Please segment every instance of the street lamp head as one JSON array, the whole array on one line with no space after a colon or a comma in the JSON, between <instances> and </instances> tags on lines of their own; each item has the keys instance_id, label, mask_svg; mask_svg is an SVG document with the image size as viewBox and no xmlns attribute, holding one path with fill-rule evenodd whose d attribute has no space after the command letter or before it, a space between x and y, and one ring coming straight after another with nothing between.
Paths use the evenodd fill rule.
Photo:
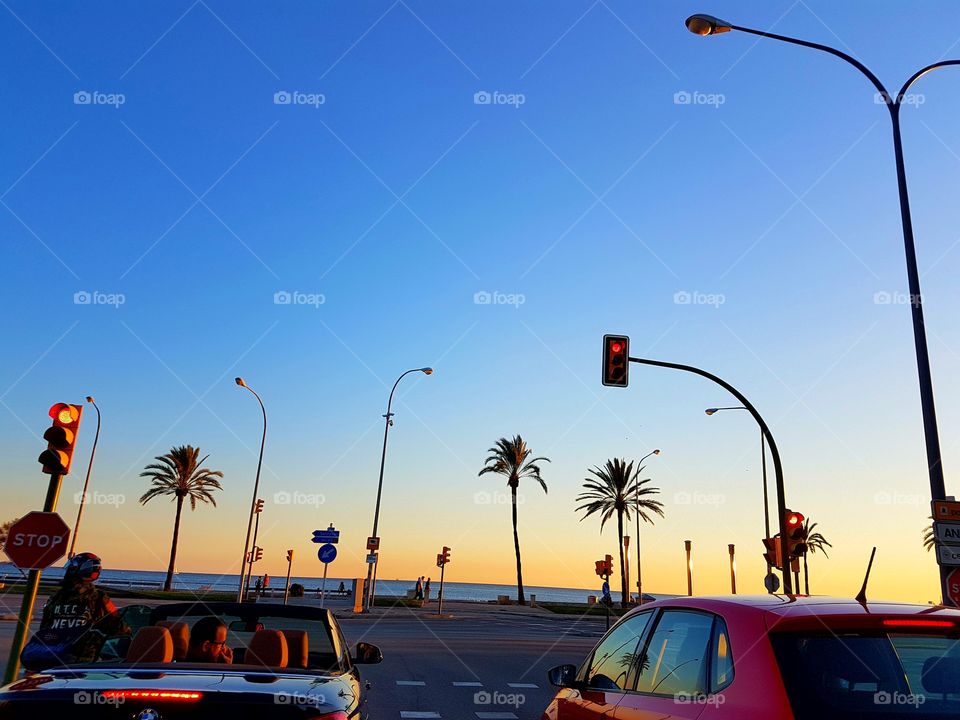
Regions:
<instances>
[{"instance_id":1,"label":"street lamp head","mask_svg":"<svg viewBox=\"0 0 960 720\"><path fill-rule=\"evenodd\" d=\"M661 449L655 449L653 452L654 455L659 455L661 451L659 450Z\"/></svg>"},{"instance_id":2,"label":"street lamp head","mask_svg":"<svg viewBox=\"0 0 960 720\"><path fill-rule=\"evenodd\" d=\"M95 404L95 400L94 397L90 396L86 396L86 400L88 403L92 403Z\"/></svg>"},{"instance_id":3,"label":"street lamp head","mask_svg":"<svg viewBox=\"0 0 960 720\"><path fill-rule=\"evenodd\" d=\"M689 31L697 35L704 36L713 35L728 32L733 28L731 24L714 16L703 14L694 14L685 21L686 26Z\"/></svg>"},{"instance_id":4,"label":"street lamp head","mask_svg":"<svg viewBox=\"0 0 960 720\"><path fill-rule=\"evenodd\" d=\"M244 381L242 377L237 377L236 376L235 381L237 385L242 387L246 387L245 381Z\"/></svg>"},{"instance_id":5,"label":"street lamp head","mask_svg":"<svg viewBox=\"0 0 960 720\"><path fill-rule=\"evenodd\" d=\"M718 411L718 408L709 408L705 410L705 414L708 416L712 416L714 414Z\"/></svg>"},{"instance_id":6,"label":"street lamp head","mask_svg":"<svg viewBox=\"0 0 960 720\"><path fill-rule=\"evenodd\" d=\"M421 368L421 372L422 372L426 375L430 375L434 372L433 368L429 367L424 367L426 368Z\"/></svg>"}]
</instances>

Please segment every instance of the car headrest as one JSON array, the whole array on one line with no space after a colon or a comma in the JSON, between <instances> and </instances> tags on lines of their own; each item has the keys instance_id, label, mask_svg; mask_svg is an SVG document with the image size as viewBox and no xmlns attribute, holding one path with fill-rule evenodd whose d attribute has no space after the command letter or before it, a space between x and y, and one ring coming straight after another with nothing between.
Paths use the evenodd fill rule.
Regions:
<instances>
[{"instance_id":1,"label":"car headrest","mask_svg":"<svg viewBox=\"0 0 960 720\"><path fill-rule=\"evenodd\" d=\"M172 637L174 656L174 660L180 661L185 658L188 650L190 633L189 627L186 622L163 620L157 622L157 626L166 627L169 631Z\"/></svg>"},{"instance_id":2,"label":"car headrest","mask_svg":"<svg viewBox=\"0 0 960 720\"><path fill-rule=\"evenodd\" d=\"M308 666L309 648L309 641L307 631L303 630L285 629L281 631L286 641L288 649L288 667L305 668Z\"/></svg>"},{"instance_id":3,"label":"car headrest","mask_svg":"<svg viewBox=\"0 0 960 720\"><path fill-rule=\"evenodd\" d=\"M166 627L154 626L147 626L139 630L131 643L126 656L127 661L133 663L171 663L174 654L173 643L170 631Z\"/></svg>"},{"instance_id":4,"label":"car headrest","mask_svg":"<svg viewBox=\"0 0 960 720\"><path fill-rule=\"evenodd\" d=\"M253 636L248 646L245 657L245 662L251 664L260 664L265 666L282 668L288 665L288 649L286 640L280 630L267 630L263 629L256 632Z\"/></svg>"},{"instance_id":5,"label":"car headrest","mask_svg":"<svg viewBox=\"0 0 960 720\"><path fill-rule=\"evenodd\" d=\"M924 688L928 693L943 694L956 693L956 680L960 673L960 658L954 657L932 656L925 660L922 667L921 681Z\"/></svg>"}]
</instances>

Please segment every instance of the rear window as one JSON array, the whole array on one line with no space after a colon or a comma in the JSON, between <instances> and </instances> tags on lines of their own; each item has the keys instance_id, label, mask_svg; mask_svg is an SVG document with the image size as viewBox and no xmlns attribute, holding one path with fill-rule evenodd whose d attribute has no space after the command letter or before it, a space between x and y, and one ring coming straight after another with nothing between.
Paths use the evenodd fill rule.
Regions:
<instances>
[{"instance_id":1,"label":"rear window","mask_svg":"<svg viewBox=\"0 0 960 720\"><path fill-rule=\"evenodd\" d=\"M960 717L960 637L956 636L868 632L777 633L770 636L796 720L823 720L827 718L909 718L914 719Z\"/></svg>"}]
</instances>

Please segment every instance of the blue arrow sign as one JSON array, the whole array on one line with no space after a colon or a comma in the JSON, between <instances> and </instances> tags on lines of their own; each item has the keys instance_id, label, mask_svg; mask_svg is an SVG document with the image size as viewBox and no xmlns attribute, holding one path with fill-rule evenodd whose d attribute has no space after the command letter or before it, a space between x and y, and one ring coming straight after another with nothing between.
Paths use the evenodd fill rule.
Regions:
<instances>
[{"instance_id":1,"label":"blue arrow sign","mask_svg":"<svg viewBox=\"0 0 960 720\"><path fill-rule=\"evenodd\" d=\"M318 551L318 558L322 563L327 564L335 560L337 553L337 548L331 544L323 544Z\"/></svg>"},{"instance_id":2,"label":"blue arrow sign","mask_svg":"<svg viewBox=\"0 0 960 720\"><path fill-rule=\"evenodd\" d=\"M313 533L312 542L319 544L338 544L340 533L338 530L328 529L326 530L314 530Z\"/></svg>"}]
</instances>

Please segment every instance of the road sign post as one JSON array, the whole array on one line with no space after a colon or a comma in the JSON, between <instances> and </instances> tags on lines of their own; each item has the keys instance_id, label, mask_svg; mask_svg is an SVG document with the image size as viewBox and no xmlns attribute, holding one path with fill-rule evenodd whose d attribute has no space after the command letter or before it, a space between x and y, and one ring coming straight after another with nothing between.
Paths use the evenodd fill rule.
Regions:
<instances>
[{"instance_id":1,"label":"road sign post","mask_svg":"<svg viewBox=\"0 0 960 720\"><path fill-rule=\"evenodd\" d=\"M328 543L320 547L318 551L318 559L324 564L324 570L321 589L321 602L320 607L323 608L325 604L325 590L329 564L337 557L337 548L332 544Z\"/></svg>"},{"instance_id":2,"label":"road sign post","mask_svg":"<svg viewBox=\"0 0 960 720\"><path fill-rule=\"evenodd\" d=\"M284 606L288 603L292 562L294 553L294 549L288 549L287 553L288 567L285 584L284 597Z\"/></svg>"}]
</instances>

